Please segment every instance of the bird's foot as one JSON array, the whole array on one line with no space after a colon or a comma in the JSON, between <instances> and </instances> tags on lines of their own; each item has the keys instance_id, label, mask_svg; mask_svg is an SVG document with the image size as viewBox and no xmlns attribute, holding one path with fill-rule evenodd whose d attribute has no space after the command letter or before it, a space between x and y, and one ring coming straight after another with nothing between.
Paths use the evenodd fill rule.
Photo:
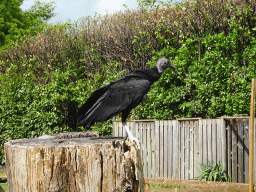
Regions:
<instances>
[{"instance_id":1,"label":"bird's foot","mask_svg":"<svg viewBox=\"0 0 256 192\"><path fill-rule=\"evenodd\" d=\"M134 137L133 136L128 138L130 139L133 144L134 142L134 140L137 144L138 149L140 149L140 141Z\"/></svg>"},{"instance_id":2,"label":"bird's foot","mask_svg":"<svg viewBox=\"0 0 256 192\"><path fill-rule=\"evenodd\" d=\"M134 137L127 126L125 126L126 131L128 135L128 136L132 143L135 141L137 144L138 149L140 149L140 144L139 140Z\"/></svg>"}]
</instances>

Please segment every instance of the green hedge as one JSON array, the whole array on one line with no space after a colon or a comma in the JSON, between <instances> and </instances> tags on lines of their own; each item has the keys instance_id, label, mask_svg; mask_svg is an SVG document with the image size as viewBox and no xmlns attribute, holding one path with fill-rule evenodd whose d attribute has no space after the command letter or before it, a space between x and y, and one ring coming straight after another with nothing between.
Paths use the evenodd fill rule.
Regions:
<instances>
[{"instance_id":1,"label":"green hedge","mask_svg":"<svg viewBox=\"0 0 256 192\"><path fill-rule=\"evenodd\" d=\"M178 49L167 47L155 54L155 58L165 55L176 55L173 59L173 64L177 67L177 71L169 70L164 73L159 81L154 84L153 88L148 95L148 99L137 108L134 113L137 119L149 118L164 119L171 119L179 117L219 117L224 115L249 114L250 108L250 99L251 79L256 77L256 42L255 37L251 36L248 38L249 44L243 46L239 45L239 41L240 37L235 29L227 35L221 33L214 35L209 35L200 39L200 45L198 42L198 37L189 38L182 42L182 47ZM199 45L201 48L200 59L198 53L199 49ZM156 59L150 63L153 65Z\"/></svg>"}]
</instances>

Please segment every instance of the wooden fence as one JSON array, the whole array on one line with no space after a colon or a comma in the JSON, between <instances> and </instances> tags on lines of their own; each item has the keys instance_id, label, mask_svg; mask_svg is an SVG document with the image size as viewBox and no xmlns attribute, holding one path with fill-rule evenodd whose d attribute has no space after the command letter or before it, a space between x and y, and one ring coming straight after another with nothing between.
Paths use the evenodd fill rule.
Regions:
<instances>
[{"instance_id":1,"label":"wooden fence","mask_svg":"<svg viewBox=\"0 0 256 192\"><path fill-rule=\"evenodd\" d=\"M199 176L199 172L197 166L200 170L201 164L221 162L220 163L225 166L225 172L233 177L231 182L248 183L249 165L249 117L225 117L213 119L187 118L167 121L149 120L143 120L126 122L134 136L140 140L141 144L141 154L144 161L144 176L150 178L162 178L187 180L195 178ZM121 122L114 122L114 136L125 136L126 134Z\"/></svg>"}]
</instances>

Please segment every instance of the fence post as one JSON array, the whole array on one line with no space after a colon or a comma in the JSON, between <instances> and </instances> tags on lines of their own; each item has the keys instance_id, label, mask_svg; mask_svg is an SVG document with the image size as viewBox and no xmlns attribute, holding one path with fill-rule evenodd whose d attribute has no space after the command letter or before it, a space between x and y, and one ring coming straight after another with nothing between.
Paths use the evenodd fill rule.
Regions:
<instances>
[{"instance_id":1,"label":"fence post","mask_svg":"<svg viewBox=\"0 0 256 192\"><path fill-rule=\"evenodd\" d=\"M228 166L226 162L228 161L226 161L227 159L227 151L226 147L227 143L226 136L226 123L224 118L222 115L221 120L221 136L222 140L221 143L222 141L221 147L222 145L221 149L222 147L222 164L224 164L225 168L224 166L224 171L225 169L227 174L228 172Z\"/></svg>"},{"instance_id":2,"label":"fence post","mask_svg":"<svg viewBox=\"0 0 256 192\"><path fill-rule=\"evenodd\" d=\"M251 102L250 111L250 115L249 140L249 192L253 192L254 190L254 154L254 127L255 109L255 93L256 83L256 79L252 79L251 94Z\"/></svg>"}]
</instances>

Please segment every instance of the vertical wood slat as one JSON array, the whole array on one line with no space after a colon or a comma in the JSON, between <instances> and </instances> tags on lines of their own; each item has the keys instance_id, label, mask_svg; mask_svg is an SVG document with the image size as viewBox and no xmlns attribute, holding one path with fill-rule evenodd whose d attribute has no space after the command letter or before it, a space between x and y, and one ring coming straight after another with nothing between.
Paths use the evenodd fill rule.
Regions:
<instances>
[{"instance_id":1,"label":"vertical wood slat","mask_svg":"<svg viewBox=\"0 0 256 192\"><path fill-rule=\"evenodd\" d=\"M189 151L190 147L190 121L184 121L185 136L184 137L185 142L184 153L185 151L184 159L185 165L184 169L185 173L185 179L189 179L190 163L190 155Z\"/></svg>"},{"instance_id":2,"label":"vertical wood slat","mask_svg":"<svg viewBox=\"0 0 256 192\"><path fill-rule=\"evenodd\" d=\"M120 128L120 123L119 121L118 126L116 130L117 135L118 133L118 136L121 136L119 126Z\"/></svg>"},{"instance_id":3,"label":"vertical wood slat","mask_svg":"<svg viewBox=\"0 0 256 192\"><path fill-rule=\"evenodd\" d=\"M173 121L173 166L172 179L179 179L180 170L179 163L179 156L180 158L179 150L180 146L179 137L180 139L178 125L178 120L174 120L176 121Z\"/></svg>"},{"instance_id":4,"label":"vertical wood slat","mask_svg":"<svg viewBox=\"0 0 256 192\"><path fill-rule=\"evenodd\" d=\"M155 134L156 138L155 147L155 177L158 178L160 177L160 173L159 160L159 153L160 155L159 151L160 147L159 149L159 121L156 121L155 126Z\"/></svg>"},{"instance_id":5,"label":"vertical wood slat","mask_svg":"<svg viewBox=\"0 0 256 192\"><path fill-rule=\"evenodd\" d=\"M232 150L232 136L231 125L230 121L225 121L227 122L226 127L227 125L227 161L228 159L227 164L227 166L228 174L232 175L232 157L231 159L232 152L231 154ZM233 179L233 178L232 176L232 181Z\"/></svg>"},{"instance_id":6,"label":"vertical wood slat","mask_svg":"<svg viewBox=\"0 0 256 192\"><path fill-rule=\"evenodd\" d=\"M136 129L134 125L135 123L136 122L133 121L129 122L129 128L133 136L137 135L136 134ZM124 131L125 131L125 130L124 129ZM136 138L137 138L137 137L136 136Z\"/></svg>"},{"instance_id":7,"label":"vertical wood slat","mask_svg":"<svg viewBox=\"0 0 256 192\"><path fill-rule=\"evenodd\" d=\"M155 142L156 138L155 131L155 123L154 121L151 125L151 135L152 151L152 174L151 174L152 176L150 177L154 178L155 176L156 171L155 168L155 163L156 165L155 158Z\"/></svg>"},{"instance_id":8,"label":"vertical wood slat","mask_svg":"<svg viewBox=\"0 0 256 192\"><path fill-rule=\"evenodd\" d=\"M146 146L146 136L145 138L146 132L145 124L144 122L140 122L140 126L141 132L142 144L141 149L143 156L142 154L143 159L145 159L143 163L143 167L145 171L144 171L146 178L147 176L147 161Z\"/></svg>"},{"instance_id":9,"label":"vertical wood slat","mask_svg":"<svg viewBox=\"0 0 256 192\"><path fill-rule=\"evenodd\" d=\"M245 168L244 166L245 172L245 183L249 183L249 138L248 140L249 136L249 120L245 120L244 125L244 151L243 151L245 166L244 164Z\"/></svg>"},{"instance_id":10,"label":"vertical wood slat","mask_svg":"<svg viewBox=\"0 0 256 192\"><path fill-rule=\"evenodd\" d=\"M180 150L179 148L180 152L180 179L184 180L185 179L184 168L184 131L185 133L184 128L184 124L183 126L184 121L179 121L180 135Z\"/></svg>"},{"instance_id":11,"label":"vertical wood slat","mask_svg":"<svg viewBox=\"0 0 256 192\"><path fill-rule=\"evenodd\" d=\"M207 126L207 155L208 153L207 158L207 163L210 162L211 158L212 160L212 130L211 123L211 119L207 119L206 121L207 121L206 125L207 124L206 128Z\"/></svg>"},{"instance_id":12,"label":"vertical wood slat","mask_svg":"<svg viewBox=\"0 0 256 192\"><path fill-rule=\"evenodd\" d=\"M199 133L199 165L202 165L203 163L203 121L201 118L199 121L199 131L198 129ZM200 166L197 167L200 168Z\"/></svg>"},{"instance_id":13,"label":"vertical wood slat","mask_svg":"<svg viewBox=\"0 0 256 192\"><path fill-rule=\"evenodd\" d=\"M226 174L228 170L227 166L228 168L227 161L227 149L226 134L227 136L226 131L226 122L222 116L221 118L220 123L221 129L220 127L221 131L221 144L222 158L221 156L222 161L221 161L224 166L224 170L226 171Z\"/></svg>"},{"instance_id":14,"label":"vertical wood slat","mask_svg":"<svg viewBox=\"0 0 256 192\"><path fill-rule=\"evenodd\" d=\"M164 164L163 162L164 166L164 178L168 178L168 138L167 140L168 136L168 132L167 131L168 129L167 125L167 121L163 121L163 127L164 125L163 134L163 143L164 141L163 145L164 149L163 150L163 158Z\"/></svg>"},{"instance_id":15,"label":"vertical wood slat","mask_svg":"<svg viewBox=\"0 0 256 192\"><path fill-rule=\"evenodd\" d=\"M217 128L216 126L217 136L216 134L217 149L216 160L217 162L221 162L222 166L223 165L222 158L222 137L221 133L222 133L221 129L221 125L222 119L217 119L217 123L216 121L217 125L216 124Z\"/></svg>"},{"instance_id":16,"label":"vertical wood slat","mask_svg":"<svg viewBox=\"0 0 256 192\"><path fill-rule=\"evenodd\" d=\"M113 136L116 137L118 136L117 130L117 126L118 122L114 122L114 125L113 130L114 128L113 132Z\"/></svg>"},{"instance_id":17,"label":"vertical wood slat","mask_svg":"<svg viewBox=\"0 0 256 192\"><path fill-rule=\"evenodd\" d=\"M144 166L147 177L148 177L148 159L147 146L148 148L147 139L147 123L143 122L142 126L143 128L143 132L144 148L144 157L145 161L144 162Z\"/></svg>"},{"instance_id":18,"label":"vertical wood slat","mask_svg":"<svg viewBox=\"0 0 256 192\"><path fill-rule=\"evenodd\" d=\"M167 132L168 130L168 134L167 141L168 139L167 148L168 152L167 150L168 161L167 163L168 175L168 179L171 179L172 177L173 172L172 167L173 169L173 163L172 165L173 161L173 124L172 122L174 121L168 121L167 124L168 122L168 127Z\"/></svg>"},{"instance_id":19,"label":"vertical wood slat","mask_svg":"<svg viewBox=\"0 0 256 192\"><path fill-rule=\"evenodd\" d=\"M141 146L140 149L141 147L140 151L142 159L144 159L144 147L143 149L144 145L143 134L143 130L142 123L144 122L138 122L138 131L140 139ZM143 163L143 167L144 169L145 162L144 160Z\"/></svg>"},{"instance_id":20,"label":"vertical wood slat","mask_svg":"<svg viewBox=\"0 0 256 192\"><path fill-rule=\"evenodd\" d=\"M199 175L199 172L197 168L200 168L200 151L199 147L200 143L200 130L199 132L200 128L200 124L201 120L200 118L199 120L195 122L194 126L195 128L194 133L195 131L194 136L194 162L193 167L194 165L194 170L193 177L195 177Z\"/></svg>"},{"instance_id":21,"label":"vertical wood slat","mask_svg":"<svg viewBox=\"0 0 256 192\"><path fill-rule=\"evenodd\" d=\"M152 175L152 145L151 140L152 134L151 136L152 129L151 127L152 123L148 123L147 126L147 151L148 157L147 155L148 167L148 177L150 177L151 179Z\"/></svg>"},{"instance_id":22,"label":"vertical wood slat","mask_svg":"<svg viewBox=\"0 0 256 192\"><path fill-rule=\"evenodd\" d=\"M160 153L159 158L160 156L160 163L159 161L160 165L160 178L163 178L164 176L164 147L163 149L164 140L163 133L164 135L163 131L164 133L163 125L163 121L160 121L160 132L159 130L160 136L160 144L159 142L160 148Z\"/></svg>"},{"instance_id":23,"label":"vertical wood slat","mask_svg":"<svg viewBox=\"0 0 256 192\"><path fill-rule=\"evenodd\" d=\"M232 167L232 182L237 182L237 122L236 120L232 120L231 123L233 124L231 124L232 140L232 152L231 156L232 160L231 159L232 165L231 165Z\"/></svg>"},{"instance_id":24,"label":"vertical wood slat","mask_svg":"<svg viewBox=\"0 0 256 192\"><path fill-rule=\"evenodd\" d=\"M193 179L194 177L194 134L195 126L194 128L195 124L194 125L195 121L190 121L190 131L189 129L190 137L189 136L190 145L188 151L189 149L189 175L188 179Z\"/></svg>"},{"instance_id":25,"label":"vertical wood slat","mask_svg":"<svg viewBox=\"0 0 256 192\"><path fill-rule=\"evenodd\" d=\"M244 122L245 121L242 120L238 121L238 127L237 125L238 131L238 143L237 148L238 146L238 153L237 151L238 157L238 174L237 172L238 176L238 180L236 180L240 183L243 183L244 181L244 164L243 153L244 139L243 135L244 137Z\"/></svg>"},{"instance_id":26,"label":"vertical wood slat","mask_svg":"<svg viewBox=\"0 0 256 192\"><path fill-rule=\"evenodd\" d=\"M202 133L203 131L202 146L203 150L202 157L202 164L206 164L207 162L208 155L207 151L208 149L207 145L208 147L207 136L207 128L206 123L207 125L206 119L203 119L202 124Z\"/></svg>"},{"instance_id":27,"label":"vertical wood slat","mask_svg":"<svg viewBox=\"0 0 256 192\"><path fill-rule=\"evenodd\" d=\"M135 134L137 139L138 137L140 142L141 142L141 138L139 132L139 122L137 121L135 121Z\"/></svg>"},{"instance_id":28,"label":"vertical wood slat","mask_svg":"<svg viewBox=\"0 0 256 192\"><path fill-rule=\"evenodd\" d=\"M216 119L212 119L211 123L212 131L212 149L211 147L212 153L212 162L217 163L217 126L216 128L217 124L217 120Z\"/></svg>"}]
</instances>

